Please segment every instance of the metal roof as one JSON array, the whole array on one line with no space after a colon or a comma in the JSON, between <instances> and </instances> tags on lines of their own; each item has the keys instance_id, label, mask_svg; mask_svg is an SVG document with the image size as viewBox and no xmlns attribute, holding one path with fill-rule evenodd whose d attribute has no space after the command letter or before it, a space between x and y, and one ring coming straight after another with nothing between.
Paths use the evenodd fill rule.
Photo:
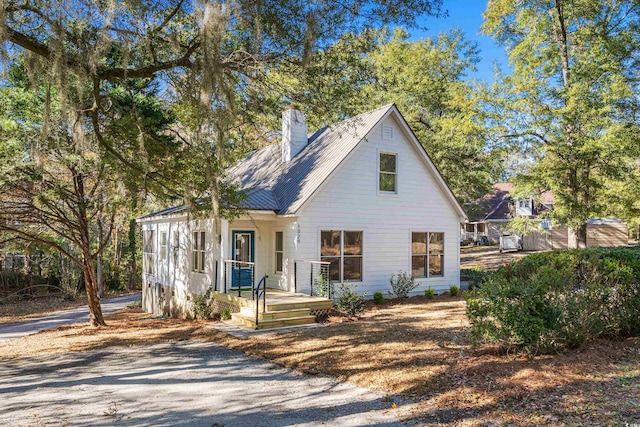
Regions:
<instances>
[{"instance_id":1,"label":"metal roof","mask_svg":"<svg viewBox=\"0 0 640 427\"><path fill-rule=\"evenodd\" d=\"M282 162L280 144L273 144L253 152L228 170L229 177L247 192L246 208L261 210L273 210L280 214L294 214L358 144L385 115L394 105L390 104L319 130L310 135L307 146L288 162Z\"/></svg>"},{"instance_id":2,"label":"metal roof","mask_svg":"<svg viewBox=\"0 0 640 427\"><path fill-rule=\"evenodd\" d=\"M282 162L281 143L273 144L252 152L227 170L227 174L231 181L237 185L240 190L244 190L247 197L242 204L243 208L251 210L269 210L281 215L295 214L356 147L391 110L396 111L403 123L407 124L393 103L318 130L309 135L307 145L288 162ZM411 130L406 126L408 134L424 155L427 166L438 179L439 184L461 216L466 217L464 212ZM168 215L184 209L184 207L175 207L147 215L139 219Z\"/></svg>"}]
</instances>

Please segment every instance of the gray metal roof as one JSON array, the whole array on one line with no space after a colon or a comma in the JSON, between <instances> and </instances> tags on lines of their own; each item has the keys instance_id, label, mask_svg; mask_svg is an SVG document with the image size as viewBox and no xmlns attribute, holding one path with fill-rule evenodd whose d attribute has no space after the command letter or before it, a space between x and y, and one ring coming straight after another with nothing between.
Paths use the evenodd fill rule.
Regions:
<instances>
[{"instance_id":1,"label":"gray metal roof","mask_svg":"<svg viewBox=\"0 0 640 427\"><path fill-rule=\"evenodd\" d=\"M390 104L319 130L310 136L306 147L288 162L282 162L280 144L273 144L253 152L228 170L229 177L242 189L247 191L247 199L244 204L246 208L260 210L273 210L280 214L292 214L296 212L358 144L387 113L394 105Z\"/></svg>"},{"instance_id":2,"label":"gray metal roof","mask_svg":"<svg viewBox=\"0 0 640 427\"><path fill-rule=\"evenodd\" d=\"M308 143L299 153L288 162L282 162L281 143L273 144L252 152L227 170L227 175L240 189L245 191L247 197L241 207L252 210L266 210L281 214L295 214L331 174L384 117L393 109L399 114L394 104L390 104L319 130L308 136ZM439 180L440 185L460 215L466 218L464 212L451 191L408 126L405 127L421 150L431 171ZM139 219L170 215L184 210L183 205L147 215Z\"/></svg>"}]
</instances>

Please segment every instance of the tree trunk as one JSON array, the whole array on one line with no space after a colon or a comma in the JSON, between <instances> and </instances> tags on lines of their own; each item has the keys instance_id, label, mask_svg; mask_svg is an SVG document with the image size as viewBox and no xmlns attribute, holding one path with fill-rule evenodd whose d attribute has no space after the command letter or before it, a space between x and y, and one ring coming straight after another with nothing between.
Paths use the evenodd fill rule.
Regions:
<instances>
[{"instance_id":1,"label":"tree trunk","mask_svg":"<svg viewBox=\"0 0 640 427\"><path fill-rule=\"evenodd\" d=\"M94 272L94 267L92 258L90 254L83 254L84 269L84 275L85 289L87 296L88 304L90 311L90 323L94 326L106 326L101 309L100 300L97 289L96 282L96 278Z\"/></svg>"},{"instance_id":2,"label":"tree trunk","mask_svg":"<svg viewBox=\"0 0 640 427\"><path fill-rule=\"evenodd\" d=\"M568 232L568 248L587 248L587 223L583 222L576 227L569 227Z\"/></svg>"},{"instance_id":3,"label":"tree trunk","mask_svg":"<svg viewBox=\"0 0 640 427\"><path fill-rule=\"evenodd\" d=\"M23 289L21 293L23 297L28 298L33 294L33 276L31 259L30 248L26 247L24 251L24 259L23 272L24 278Z\"/></svg>"},{"instance_id":4,"label":"tree trunk","mask_svg":"<svg viewBox=\"0 0 640 427\"><path fill-rule=\"evenodd\" d=\"M128 235L129 243L130 269L129 273L128 286L129 290L134 290L137 277L136 252L136 224L135 219L131 218L129 225L129 231Z\"/></svg>"}]
</instances>

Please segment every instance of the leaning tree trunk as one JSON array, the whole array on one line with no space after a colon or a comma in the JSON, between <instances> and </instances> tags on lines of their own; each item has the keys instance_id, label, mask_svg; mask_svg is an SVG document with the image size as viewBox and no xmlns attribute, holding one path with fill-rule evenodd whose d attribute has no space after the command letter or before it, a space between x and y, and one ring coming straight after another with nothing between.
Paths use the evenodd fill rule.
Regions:
<instances>
[{"instance_id":1,"label":"leaning tree trunk","mask_svg":"<svg viewBox=\"0 0 640 427\"><path fill-rule=\"evenodd\" d=\"M83 254L83 266L85 290L87 295L88 304L90 312L90 321L93 326L106 326L101 309L100 298L99 300L96 278L94 271L93 259L91 254Z\"/></svg>"}]
</instances>

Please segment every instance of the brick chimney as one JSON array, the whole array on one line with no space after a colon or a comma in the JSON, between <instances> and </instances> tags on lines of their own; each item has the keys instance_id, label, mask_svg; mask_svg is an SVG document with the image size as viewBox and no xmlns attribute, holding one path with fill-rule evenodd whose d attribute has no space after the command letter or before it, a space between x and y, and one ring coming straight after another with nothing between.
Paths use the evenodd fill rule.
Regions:
<instances>
[{"instance_id":1,"label":"brick chimney","mask_svg":"<svg viewBox=\"0 0 640 427\"><path fill-rule=\"evenodd\" d=\"M294 106L290 106L287 110L283 111L282 118L282 143L281 147L282 155L282 161L287 162L297 155L307 144L308 140L307 135L307 128L305 114Z\"/></svg>"}]
</instances>

